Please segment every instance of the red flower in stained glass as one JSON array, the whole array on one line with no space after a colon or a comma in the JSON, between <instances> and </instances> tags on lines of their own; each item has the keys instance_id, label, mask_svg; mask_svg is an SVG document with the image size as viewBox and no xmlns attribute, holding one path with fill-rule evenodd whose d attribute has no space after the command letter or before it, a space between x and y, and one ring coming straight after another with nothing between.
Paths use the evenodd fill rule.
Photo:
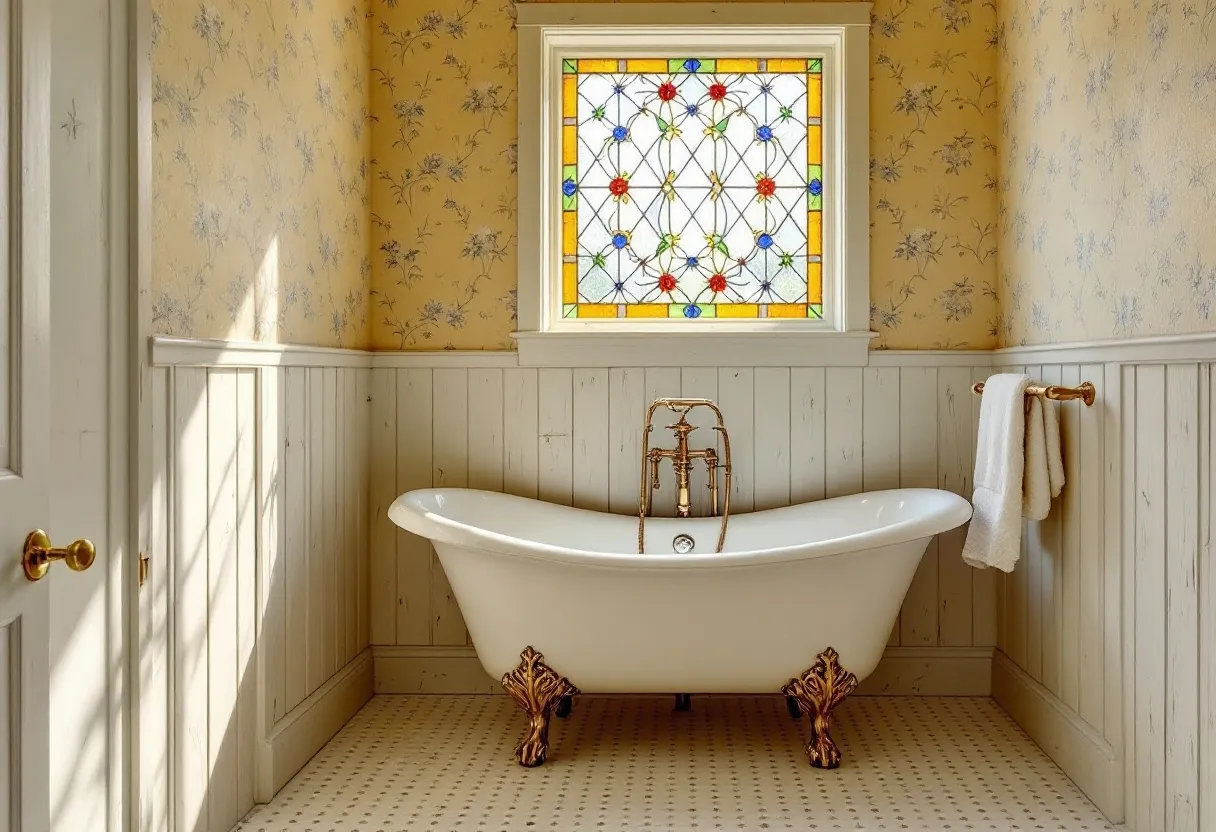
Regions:
<instances>
[{"instance_id":1,"label":"red flower in stained glass","mask_svg":"<svg viewBox=\"0 0 1216 832\"><path fill-rule=\"evenodd\" d=\"M610 181L609 186L609 190L612 195L616 197L620 197L624 195L628 192L628 181L626 177L618 176Z\"/></svg>"},{"instance_id":2,"label":"red flower in stained glass","mask_svg":"<svg viewBox=\"0 0 1216 832\"><path fill-rule=\"evenodd\" d=\"M718 293L725 291L727 284L725 276L719 272L710 277L708 284L712 292Z\"/></svg>"},{"instance_id":3,"label":"red flower in stained glass","mask_svg":"<svg viewBox=\"0 0 1216 832\"><path fill-rule=\"evenodd\" d=\"M711 99L715 101L720 101L726 96L727 92L726 86L720 83L713 83L708 90L708 94Z\"/></svg>"},{"instance_id":4,"label":"red flower in stained glass","mask_svg":"<svg viewBox=\"0 0 1216 832\"><path fill-rule=\"evenodd\" d=\"M658 286L661 292L668 293L675 290L677 283L676 278L671 273L663 273L658 280Z\"/></svg>"},{"instance_id":5,"label":"red flower in stained glass","mask_svg":"<svg viewBox=\"0 0 1216 832\"><path fill-rule=\"evenodd\" d=\"M669 101L675 98L677 94L677 88L673 83L665 82L659 86L658 91L659 98L664 101Z\"/></svg>"},{"instance_id":6,"label":"red flower in stained glass","mask_svg":"<svg viewBox=\"0 0 1216 832\"><path fill-rule=\"evenodd\" d=\"M774 195L776 187L776 182L771 178L766 176L762 176L757 178L756 190L761 199L765 199Z\"/></svg>"}]
</instances>

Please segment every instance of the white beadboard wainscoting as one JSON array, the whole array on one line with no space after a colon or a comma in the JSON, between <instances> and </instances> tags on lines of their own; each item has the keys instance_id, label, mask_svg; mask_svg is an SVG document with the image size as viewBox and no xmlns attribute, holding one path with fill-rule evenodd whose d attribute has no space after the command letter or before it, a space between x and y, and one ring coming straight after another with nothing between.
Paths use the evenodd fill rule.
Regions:
<instances>
[{"instance_id":1,"label":"white beadboard wainscoting","mask_svg":"<svg viewBox=\"0 0 1216 832\"><path fill-rule=\"evenodd\" d=\"M597 510L634 515L638 503L642 422L649 402L660 397L708 397L720 404L730 435L734 469L731 510L742 512L869 490L906 486L939 486L969 497L979 402L969 387L990 373L985 354L875 354L869 367L520 368L512 354L377 353L371 376L371 641L375 646L376 692L444 692L500 691L478 665L454 596L429 542L398 529L387 519L387 508L400 493L420 487L468 485ZM932 541L909 592L883 663L864 688L870 693L988 694L997 625L994 572L974 570L961 562L962 529ZM658 413L652 444L668 444L670 414ZM667 469L657 500L670 510L671 474ZM707 428L693 434L692 444L716 442ZM690 417L709 428L702 412ZM698 500L707 497L704 487L693 490Z\"/></svg>"},{"instance_id":2,"label":"white beadboard wainscoting","mask_svg":"<svg viewBox=\"0 0 1216 832\"><path fill-rule=\"evenodd\" d=\"M270 799L372 695L367 545L368 387L370 371L361 352L345 358L306 352L290 366L189 366L188 362L152 368L154 481L149 580L141 599L144 749L164 762L152 767L161 783L145 792L164 804L149 811L159 829L228 831L258 802ZM284 364L281 354L259 353L256 362Z\"/></svg>"},{"instance_id":3,"label":"white beadboard wainscoting","mask_svg":"<svg viewBox=\"0 0 1216 832\"><path fill-rule=\"evenodd\" d=\"M1137 832L1216 829L1216 586L1211 554L1215 335L976 352L873 353L868 367L521 368L510 353L378 353L158 340L153 349L156 471L151 587L141 624L153 649L142 656L157 694L150 700L166 722L164 795L175 818L206 817L198 828L219 829L252 799L270 796L373 691L428 692L500 692L476 660L451 591L428 543L395 528L384 512L401 491L434 485L468 485L627 514L637 505L640 426L648 401L663 395L709 396L723 406L737 469L732 506L741 511L889 486L940 486L969 496L979 402L968 387L997 369L1022 370L1046 383L1095 383L1098 404L1059 403L1068 484L1047 521L1026 525L1023 560L1011 576L965 568L959 557L963 532L942 535L927 552L868 692L992 694L1108 816ZM253 793L241 772L257 772Z\"/></svg>"},{"instance_id":4,"label":"white beadboard wainscoting","mask_svg":"<svg viewBox=\"0 0 1216 832\"><path fill-rule=\"evenodd\" d=\"M1093 409L1075 402L1059 403L1068 484L1047 521L1027 524L1022 564L998 585L998 651L994 665L993 696L1110 818L1137 832L1203 832L1216 829L1216 574L1210 548L1214 493L1212 436L1216 415L1212 393L1216 337L1201 335L1088 345L1065 345L999 351L993 355L998 369L1021 370L1048 383L1075 384L1089 379L1098 389Z\"/></svg>"}]
</instances>

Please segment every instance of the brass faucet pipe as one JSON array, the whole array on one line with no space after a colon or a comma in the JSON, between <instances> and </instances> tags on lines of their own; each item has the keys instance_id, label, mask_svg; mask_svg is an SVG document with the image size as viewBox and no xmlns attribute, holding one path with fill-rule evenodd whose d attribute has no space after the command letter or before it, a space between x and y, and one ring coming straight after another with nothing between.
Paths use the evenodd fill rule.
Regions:
<instances>
[{"instance_id":1,"label":"brass faucet pipe","mask_svg":"<svg viewBox=\"0 0 1216 832\"><path fill-rule=\"evenodd\" d=\"M644 535L645 519L652 511L651 492L658 487L658 462L664 458L672 459L687 489L688 465L689 459L704 459L709 473L709 487L711 494L711 517L718 514L718 490L716 468L723 468L725 495L722 508L722 518L716 551L720 554L724 545L729 512L732 471L729 438L721 411L712 400L700 398L661 398L652 402L647 411L642 432L642 464L639 500L638 553L644 553ZM719 461L716 450L692 451L687 450L687 430L680 435L680 449L672 450L649 447L649 439L653 426L654 413L663 406L683 417L695 407L708 407L714 414L716 422L714 430L721 434L723 441L723 459ZM682 460L684 469L679 468ZM647 472L647 462L651 464Z\"/></svg>"}]
</instances>

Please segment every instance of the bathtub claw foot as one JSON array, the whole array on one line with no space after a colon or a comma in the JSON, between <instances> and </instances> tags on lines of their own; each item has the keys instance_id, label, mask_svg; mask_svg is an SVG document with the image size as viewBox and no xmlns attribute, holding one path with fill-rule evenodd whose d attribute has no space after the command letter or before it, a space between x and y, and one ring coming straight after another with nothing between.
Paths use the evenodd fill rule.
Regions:
<instances>
[{"instance_id":1,"label":"bathtub claw foot","mask_svg":"<svg viewBox=\"0 0 1216 832\"><path fill-rule=\"evenodd\" d=\"M788 694L785 699L787 709L791 717L795 720L800 719L803 715L802 710L797 698Z\"/></svg>"},{"instance_id":2,"label":"bathtub claw foot","mask_svg":"<svg viewBox=\"0 0 1216 832\"><path fill-rule=\"evenodd\" d=\"M675 696L675 701L674 710L678 712L687 712L691 710L691 695L686 693L677 693Z\"/></svg>"},{"instance_id":3,"label":"bathtub claw foot","mask_svg":"<svg viewBox=\"0 0 1216 832\"><path fill-rule=\"evenodd\" d=\"M520 655L520 661L516 668L502 677L501 684L528 717L529 726L515 753L519 764L526 767L534 767L544 764L548 749L548 731L550 718L554 709L563 700L581 692L576 687L544 663L543 655L529 645Z\"/></svg>"},{"instance_id":4,"label":"bathtub claw foot","mask_svg":"<svg viewBox=\"0 0 1216 832\"><path fill-rule=\"evenodd\" d=\"M817 657L816 664L796 678L791 679L782 689L782 693L794 700L799 707L811 716L811 733L805 750L812 765L817 768L833 769L839 767L842 755L829 733L831 713L858 685L858 679L840 665L838 653L831 646Z\"/></svg>"},{"instance_id":5,"label":"bathtub claw foot","mask_svg":"<svg viewBox=\"0 0 1216 832\"><path fill-rule=\"evenodd\" d=\"M555 716L560 719L566 719L571 715L573 699L572 695L568 695L560 698L555 709Z\"/></svg>"}]
</instances>

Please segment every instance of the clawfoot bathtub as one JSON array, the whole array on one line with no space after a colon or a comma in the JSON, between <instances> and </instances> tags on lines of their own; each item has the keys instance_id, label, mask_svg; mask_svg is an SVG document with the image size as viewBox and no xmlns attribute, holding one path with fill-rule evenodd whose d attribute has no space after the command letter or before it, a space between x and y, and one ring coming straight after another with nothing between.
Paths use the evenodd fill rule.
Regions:
<instances>
[{"instance_id":1,"label":"clawfoot bathtub","mask_svg":"<svg viewBox=\"0 0 1216 832\"><path fill-rule=\"evenodd\" d=\"M720 519L647 518L644 555L637 554L637 518L576 509L503 494L465 489L426 489L403 494L388 513L394 524L432 541L459 604L484 670L498 678L530 717L529 731L516 753L521 763L533 766L545 761L549 715L573 693L784 693L813 719L808 754L816 766L835 767L840 757L827 731L831 709L875 668L930 537L968 522L972 507L953 493L930 489L904 489L867 493L731 517L723 551L715 554Z\"/></svg>"}]
</instances>

